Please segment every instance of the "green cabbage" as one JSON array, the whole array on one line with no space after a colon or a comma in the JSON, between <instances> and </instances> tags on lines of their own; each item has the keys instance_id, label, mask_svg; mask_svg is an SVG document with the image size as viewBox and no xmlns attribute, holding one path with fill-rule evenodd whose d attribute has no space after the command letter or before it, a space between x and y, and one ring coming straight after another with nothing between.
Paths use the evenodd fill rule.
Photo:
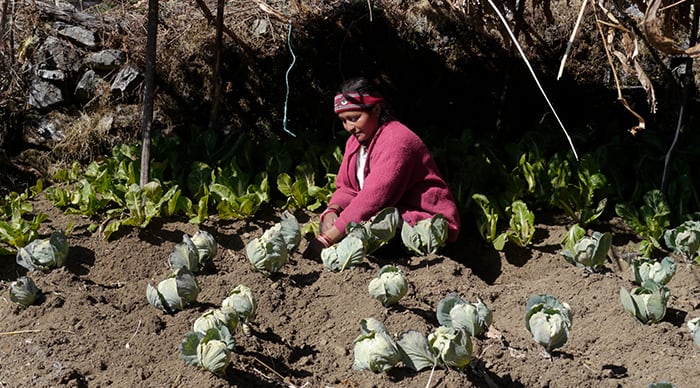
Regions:
<instances>
[{"instance_id":1,"label":"green cabbage","mask_svg":"<svg viewBox=\"0 0 700 388\"><path fill-rule=\"evenodd\" d=\"M340 272L346 269L352 268L361 263L365 256L364 244L361 239L353 235L348 235L338 243L321 251L321 258L325 267L334 272Z\"/></svg>"},{"instance_id":2,"label":"green cabbage","mask_svg":"<svg viewBox=\"0 0 700 388\"><path fill-rule=\"evenodd\" d=\"M668 288L653 281L647 280L639 287L635 288L630 292L623 288L620 289L620 299L624 309L643 323L655 323L660 321L665 316L667 303L670 293Z\"/></svg>"},{"instance_id":3,"label":"green cabbage","mask_svg":"<svg viewBox=\"0 0 700 388\"><path fill-rule=\"evenodd\" d=\"M452 327L440 326L435 331L428 335L428 344L433 352L446 366L458 369L463 369L470 363L473 351L473 345L469 333L462 329Z\"/></svg>"},{"instance_id":4,"label":"green cabbage","mask_svg":"<svg viewBox=\"0 0 700 388\"><path fill-rule=\"evenodd\" d=\"M398 267L391 265L385 265L380 270L376 277L371 280L368 287L369 294L375 299L380 301L385 307L396 303L408 292L408 282L402 271Z\"/></svg>"},{"instance_id":5,"label":"green cabbage","mask_svg":"<svg viewBox=\"0 0 700 388\"><path fill-rule=\"evenodd\" d=\"M217 254L218 250L218 245L214 238L212 234L204 230L200 230L191 237L191 241L195 246L197 250L199 264L202 266L207 262L211 261Z\"/></svg>"},{"instance_id":6,"label":"green cabbage","mask_svg":"<svg viewBox=\"0 0 700 388\"><path fill-rule=\"evenodd\" d=\"M244 285L237 285L222 302L222 308L232 309L237 315L241 324L242 329L246 335L250 335L250 322L255 319L257 306L256 300L250 288Z\"/></svg>"},{"instance_id":7,"label":"green cabbage","mask_svg":"<svg viewBox=\"0 0 700 388\"><path fill-rule=\"evenodd\" d=\"M397 229L399 225L400 217L397 209L393 207L389 207L382 210L368 221L359 223L352 222L347 225L346 230L348 235L353 235L359 238L364 242L366 254L371 254L389 241L394 238Z\"/></svg>"},{"instance_id":8,"label":"green cabbage","mask_svg":"<svg viewBox=\"0 0 700 388\"><path fill-rule=\"evenodd\" d=\"M50 270L62 266L68 254L69 247L65 234L61 229L53 232L49 238L45 239L38 239L31 242L26 246L18 250L16 258L17 263L30 271L39 270Z\"/></svg>"},{"instance_id":9,"label":"green cabbage","mask_svg":"<svg viewBox=\"0 0 700 388\"><path fill-rule=\"evenodd\" d=\"M439 323L443 326L459 328L465 330L473 336L478 337L483 335L488 329L492 322L492 313L479 297L476 303L471 303L466 301L456 294L450 294L439 302L437 308L437 318Z\"/></svg>"},{"instance_id":10,"label":"green cabbage","mask_svg":"<svg viewBox=\"0 0 700 388\"><path fill-rule=\"evenodd\" d=\"M33 304L38 301L39 297L41 296L41 292L30 277L26 276L22 276L15 281L11 283L9 288L10 298L11 301L25 307Z\"/></svg>"},{"instance_id":11,"label":"green cabbage","mask_svg":"<svg viewBox=\"0 0 700 388\"><path fill-rule=\"evenodd\" d=\"M700 348L700 317L696 317L696 318L691 319L687 322L687 326L693 340L696 346Z\"/></svg>"},{"instance_id":12,"label":"green cabbage","mask_svg":"<svg viewBox=\"0 0 700 388\"><path fill-rule=\"evenodd\" d=\"M700 246L700 221L689 220L684 222L676 228L665 231L663 237L667 247L677 253L681 254L687 261L697 257L698 249Z\"/></svg>"},{"instance_id":13,"label":"green cabbage","mask_svg":"<svg viewBox=\"0 0 700 388\"><path fill-rule=\"evenodd\" d=\"M526 327L533 337L535 341L544 347L548 354L551 354L552 350L562 347L568 340L569 334L572 324L573 315L569 305L561 302L551 295L543 294L530 296L526 304L526 318L525 316Z\"/></svg>"},{"instance_id":14,"label":"green cabbage","mask_svg":"<svg viewBox=\"0 0 700 388\"><path fill-rule=\"evenodd\" d=\"M578 241L573 244L573 249L565 248L561 253L569 263L592 272L600 270L603 266L608 256L608 252L612 244L612 235L608 233L593 232L591 237L585 236L581 237Z\"/></svg>"},{"instance_id":15,"label":"green cabbage","mask_svg":"<svg viewBox=\"0 0 700 388\"><path fill-rule=\"evenodd\" d=\"M387 332L383 324L375 320L363 320L361 323L361 332L363 333L354 340L354 354L353 369L358 370L370 370L375 373L388 371L398 364L402 360L396 344L392 338Z\"/></svg>"},{"instance_id":16,"label":"green cabbage","mask_svg":"<svg viewBox=\"0 0 700 388\"><path fill-rule=\"evenodd\" d=\"M225 371L230 363L230 356L235 346L234 340L226 326L220 325L208 329L204 332L195 331L187 333L185 337L179 346L180 356L187 365L196 366L220 376L225 375Z\"/></svg>"},{"instance_id":17,"label":"green cabbage","mask_svg":"<svg viewBox=\"0 0 700 388\"><path fill-rule=\"evenodd\" d=\"M286 264L289 255L287 247L287 243L281 231L281 224L276 224L275 226L265 231L261 237L249 241L246 247L246 253L249 260L255 269L268 275L277 273L282 266Z\"/></svg>"},{"instance_id":18,"label":"green cabbage","mask_svg":"<svg viewBox=\"0 0 700 388\"><path fill-rule=\"evenodd\" d=\"M188 305L195 301L201 289L191 271L187 267L182 267L177 270L167 278L159 283L156 288L149 283L147 286L147 298L150 304L168 313L172 313L178 310L182 310Z\"/></svg>"},{"instance_id":19,"label":"green cabbage","mask_svg":"<svg viewBox=\"0 0 700 388\"><path fill-rule=\"evenodd\" d=\"M650 280L662 285L667 284L676 272L676 265L673 259L666 257L660 261L648 258L637 258L631 262L631 267L635 280L635 284L642 285L645 281Z\"/></svg>"},{"instance_id":20,"label":"green cabbage","mask_svg":"<svg viewBox=\"0 0 700 388\"><path fill-rule=\"evenodd\" d=\"M175 246L172 253L168 256L168 262L171 270L175 271L181 268L185 267L193 273L198 273L200 268L200 263L198 250L196 246L187 234L183 234L183 241Z\"/></svg>"},{"instance_id":21,"label":"green cabbage","mask_svg":"<svg viewBox=\"0 0 700 388\"><path fill-rule=\"evenodd\" d=\"M418 221L413 227L404 221L401 230L401 236L404 246L411 251L419 255L425 255L437 252L439 248L443 247L446 242L448 234L448 225L446 220L442 214L437 214L431 218Z\"/></svg>"}]
</instances>

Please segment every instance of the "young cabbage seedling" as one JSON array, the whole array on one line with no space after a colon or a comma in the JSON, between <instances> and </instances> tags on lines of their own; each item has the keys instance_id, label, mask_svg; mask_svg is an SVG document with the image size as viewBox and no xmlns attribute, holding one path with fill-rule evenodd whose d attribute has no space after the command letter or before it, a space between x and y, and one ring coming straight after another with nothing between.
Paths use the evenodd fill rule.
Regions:
<instances>
[{"instance_id":1,"label":"young cabbage seedling","mask_svg":"<svg viewBox=\"0 0 700 388\"><path fill-rule=\"evenodd\" d=\"M527 330L532 334L534 340L545 348L547 354L551 356L553 350L561 347L567 342L572 324L573 313L569 305L561 302L551 295L543 294L531 296L528 300L525 308L526 312L525 320Z\"/></svg>"}]
</instances>

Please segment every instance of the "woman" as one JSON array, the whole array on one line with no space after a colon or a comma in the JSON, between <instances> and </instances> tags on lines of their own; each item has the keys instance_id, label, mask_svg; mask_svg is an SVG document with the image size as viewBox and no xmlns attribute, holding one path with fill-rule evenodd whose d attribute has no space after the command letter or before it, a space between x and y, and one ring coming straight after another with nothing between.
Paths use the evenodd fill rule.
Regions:
<instances>
[{"instance_id":1,"label":"woman","mask_svg":"<svg viewBox=\"0 0 700 388\"><path fill-rule=\"evenodd\" d=\"M386 101L371 82L365 78L354 78L343 83L334 100L334 109L344 128L351 135L346 142L344 155L336 180L336 189L327 208L320 216L320 233L309 245L304 253L304 257L318 257L323 248L330 246L344 238L347 223L366 221L386 207L396 207L403 220L413 225L418 221L441 213L448 222L448 243L457 240L460 229L459 213L451 193L427 147L417 135L389 114Z\"/></svg>"}]
</instances>

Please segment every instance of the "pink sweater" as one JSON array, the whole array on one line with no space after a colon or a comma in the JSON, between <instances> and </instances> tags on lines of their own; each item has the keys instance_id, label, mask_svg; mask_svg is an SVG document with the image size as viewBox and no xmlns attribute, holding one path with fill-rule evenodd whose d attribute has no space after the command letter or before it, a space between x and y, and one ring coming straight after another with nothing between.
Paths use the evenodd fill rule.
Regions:
<instances>
[{"instance_id":1,"label":"pink sweater","mask_svg":"<svg viewBox=\"0 0 700 388\"><path fill-rule=\"evenodd\" d=\"M452 242L457 239L460 229L459 213L452 195L427 147L417 135L398 121L391 121L378 128L371 141L367 150L364 185L360 191L356 171L360 145L355 137L350 136L346 143L344 156L336 180L337 189L332 196L329 205L338 205L342 210L334 226L344 234L347 223L367 220L386 207L396 207L404 220L413 226L418 221L440 213L445 217L448 223L448 241Z\"/></svg>"}]
</instances>

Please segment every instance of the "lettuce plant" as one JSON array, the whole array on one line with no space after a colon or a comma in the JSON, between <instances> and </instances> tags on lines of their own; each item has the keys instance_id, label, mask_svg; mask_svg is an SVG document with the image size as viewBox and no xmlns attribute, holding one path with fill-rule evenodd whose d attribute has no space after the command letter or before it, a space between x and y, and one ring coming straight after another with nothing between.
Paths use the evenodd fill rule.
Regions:
<instances>
[{"instance_id":1,"label":"lettuce plant","mask_svg":"<svg viewBox=\"0 0 700 388\"><path fill-rule=\"evenodd\" d=\"M637 285L641 285L650 280L660 285L664 285L668 283L676 272L676 264L670 257L666 257L660 261L644 257L634 259L631 263L631 269Z\"/></svg>"},{"instance_id":2,"label":"lettuce plant","mask_svg":"<svg viewBox=\"0 0 700 388\"><path fill-rule=\"evenodd\" d=\"M30 193L26 190L22 193L11 192L10 194L5 195L4 200L0 201L0 255L7 255L16 253L16 249L27 245L38 237L38 231L42 223L49 218L47 214L39 213L29 217L33 212L33 206L28 200ZM38 180L38 190L44 185ZM6 243L8 247L3 246Z\"/></svg>"},{"instance_id":3,"label":"lettuce plant","mask_svg":"<svg viewBox=\"0 0 700 388\"><path fill-rule=\"evenodd\" d=\"M466 301L456 294L451 294L439 301L437 308L437 319L441 326L452 327L465 330L471 335L475 337L480 337L487 331L492 322L492 313L479 297L476 303L471 303Z\"/></svg>"},{"instance_id":4,"label":"lettuce plant","mask_svg":"<svg viewBox=\"0 0 700 388\"><path fill-rule=\"evenodd\" d=\"M698 251L700 244L700 221L690 220L684 222L676 228L664 231L664 241L667 247L680 255L687 260L695 259L697 261L699 260Z\"/></svg>"},{"instance_id":5,"label":"lettuce plant","mask_svg":"<svg viewBox=\"0 0 700 388\"><path fill-rule=\"evenodd\" d=\"M628 204L616 204L615 211L634 232L641 236L643 240L639 243L639 252L641 256L648 257L653 249L661 249L660 241L664 236L665 230L669 227L671 214L670 207L660 190L651 190L643 196L644 204L638 209Z\"/></svg>"},{"instance_id":6,"label":"lettuce plant","mask_svg":"<svg viewBox=\"0 0 700 388\"><path fill-rule=\"evenodd\" d=\"M662 320L666 312L666 308L670 292L666 286L658 284L653 281L647 280L640 286L635 288L630 292L623 288L620 289L620 299L624 309L636 318L643 323L656 323Z\"/></svg>"},{"instance_id":7,"label":"lettuce plant","mask_svg":"<svg viewBox=\"0 0 700 388\"><path fill-rule=\"evenodd\" d=\"M17 263L30 271L39 270L49 270L63 266L69 250L68 242L65 233L61 230L57 230L52 233L50 237L45 239L38 239L33 241L26 246L18 250L16 258Z\"/></svg>"},{"instance_id":8,"label":"lettuce plant","mask_svg":"<svg viewBox=\"0 0 700 388\"><path fill-rule=\"evenodd\" d=\"M592 237L585 236L581 238L575 243L571 249L565 248L561 253L567 262L578 267L583 268L591 272L599 271L603 266L608 256L608 252L612 244L612 235L608 233L593 232Z\"/></svg>"},{"instance_id":9,"label":"lettuce plant","mask_svg":"<svg viewBox=\"0 0 700 388\"><path fill-rule=\"evenodd\" d=\"M546 351L549 355L555 349L562 347L568 340L573 318L572 310L568 304L561 302L553 296L546 294L538 294L530 297L526 303L525 312L526 310L525 318L526 328L532 335L534 340L545 348Z\"/></svg>"},{"instance_id":10,"label":"lettuce plant","mask_svg":"<svg viewBox=\"0 0 700 388\"><path fill-rule=\"evenodd\" d=\"M442 214L437 214L430 218L419 221L413 226L404 221L401 230L401 236L404 246L413 252L419 255L426 255L432 253L436 253L438 249L445 245L448 233L448 227L447 222Z\"/></svg>"},{"instance_id":11,"label":"lettuce plant","mask_svg":"<svg viewBox=\"0 0 700 388\"><path fill-rule=\"evenodd\" d=\"M501 234L493 240L493 245L495 249L501 251L504 247L506 241L510 241L521 247L527 246L531 241L534 235L535 229L534 225L535 217L533 212L529 210L524 201L516 200L509 206L507 210L510 214L509 229Z\"/></svg>"},{"instance_id":12,"label":"lettuce plant","mask_svg":"<svg viewBox=\"0 0 700 388\"><path fill-rule=\"evenodd\" d=\"M391 265L385 265L380 270L376 277L371 280L368 287L369 294L375 299L379 301L385 306L396 304L408 292L408 282L404 274L398 267Z\"/></svg>"}]
</instances>

